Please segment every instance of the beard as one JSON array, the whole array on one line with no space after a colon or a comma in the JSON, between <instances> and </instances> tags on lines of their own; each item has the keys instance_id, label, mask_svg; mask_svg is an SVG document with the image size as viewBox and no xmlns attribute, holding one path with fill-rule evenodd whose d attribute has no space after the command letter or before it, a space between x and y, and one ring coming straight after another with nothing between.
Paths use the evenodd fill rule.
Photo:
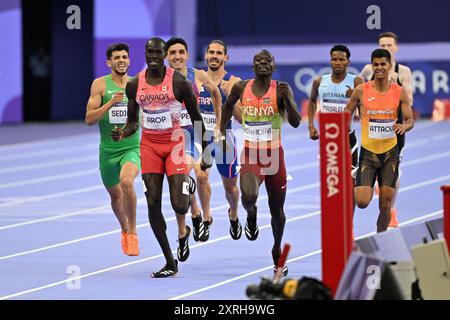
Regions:
<instances>
[{"instance_id":1,"label":"beard","mask_svg":"<svg viewBox=\"0 0 450 320\"><path fill-rule=\"evenodd\" d=\"M113 68L114 72L119 75L122 76L126 74L127 74L128 68L128 67L123 71L119 71L117 67Z\"/></svg>"},{"instance_id":2,"label":"beard","mask_svg":"<svg viewBox=\"0 0 450 320\"><path fill-rule=\"evenodd\" d=\"M212 70L212 71L216 71L220 69L224 64L224 61L222 60L216 60L213 62L219 63L215 66L211 66L210 61L212 60L208 60L208 68Z\"/></svg>"}]
</instances>

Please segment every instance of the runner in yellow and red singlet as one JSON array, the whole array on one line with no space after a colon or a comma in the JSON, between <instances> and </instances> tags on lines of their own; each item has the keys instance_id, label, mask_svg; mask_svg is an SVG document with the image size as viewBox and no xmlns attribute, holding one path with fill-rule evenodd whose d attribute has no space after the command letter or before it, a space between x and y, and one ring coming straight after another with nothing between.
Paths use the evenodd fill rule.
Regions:
<instances>
[{"instance_id":1,"label":"runner in yellow and red singlet","mask_svg":"<svg viewBox=\"0 0 450 320\"><path fill-rule=\"evenodd\" d=\"M372 200L374 183L377 178L380 187L379 212L377 223L377 232L385 231L390 224L392 201L395 193L396 183L398 178L399 152L397 134L403 135L414 127L412 112L406 90L397 84L389 81L389 72L392 66L390 52L384 49L377 49L372 52L371 61L375 79L360 85L355 89L345 110L352 114L360 103L361 129L361 149L357 174L355 192L355 200L358 208L366 208ZM403 123L397 123L398 108L401 108L403 115Z\"/></svg>"}]
</instances>

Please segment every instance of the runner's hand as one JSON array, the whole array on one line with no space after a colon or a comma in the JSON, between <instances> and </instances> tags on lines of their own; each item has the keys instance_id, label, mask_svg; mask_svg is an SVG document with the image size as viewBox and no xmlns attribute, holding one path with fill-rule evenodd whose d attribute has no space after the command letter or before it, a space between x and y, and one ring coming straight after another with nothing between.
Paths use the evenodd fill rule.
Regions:
<instances>
[{"instance_id":1,"label":"runner's hand","mask_svg":"<svg viewBox=\"0 0 450 320\"><path fill-rule=\"evenodd\" d=\"M347 87L346 93L346 97L351 97L353 93L353 89L351 87L347 85L346 87Z\"/></svg>"},{"instance_id":2,"label":"runner's hand","mask_svg":"<svg viewBox=\"0 0 450 320\"><path fill-rule=\"evenodd\" d=\"M394 123L394 131L398 134L403 135L406 131L406 127L405 125L400 123L396 123L395 125Z\"/></svg>"},{"instance_id":3,"label":"runner's hand","mask_svg":"<svg viewBox=\"0 0 450 320\"><path fill-rule=\"evenodd\" d=\"M207 149L203 151L203 153L200 165L201 170L205 172L212 166L212 159L211 152L209 148L205 148Z\"/></svg>"},{"instance_id":4,"label":"runner's hand","mask_svg":"<svg viewBox=\"0 0 450 320\"><path fill-rule=\"evenodd\" d=\"M120 91L116 92L113 96L111 100L111 104L112 106L118 103L122 102L125 94L124 91Z\"/></svg>"},{"instance_id":5,"label":"runner's hand","mask_svg":"<svg viewBox=\"0 0 450 320\"><path fill-rule=\"evenodd\" d=\"M124 134L122 128L115 126L113 130L111 130L110 134L113 140L117 142L118 141L122 140L124 138Z\"/></svg>"}]
</instances>

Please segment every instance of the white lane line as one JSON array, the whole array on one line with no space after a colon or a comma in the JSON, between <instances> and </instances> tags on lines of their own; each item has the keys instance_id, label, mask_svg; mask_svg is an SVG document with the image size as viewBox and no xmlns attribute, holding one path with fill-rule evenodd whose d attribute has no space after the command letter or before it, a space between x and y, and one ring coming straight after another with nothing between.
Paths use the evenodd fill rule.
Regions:
<instances>
[{"instance_id":1,"label":"white lane line","mask_svg":"<svg viewBox=\"0 0 450 320\"><path fill-rule=\"evenodd\" d=\"M56 175L46 176L39 178L24 180L17 181L0 184L0 189L16 187L27 185L38 184L38 183L47 182L65 179L95 174L99 172L98 168L94 169L91 169L61 174Z\"/></svg>"},{"instance_id":2,"label":"white lane line","mask_svg":"<svg viewBox=\"0 0 450 320\"><path fill-rule=\"evenodd\" d=\"M244 274L209 286L192 291L188 292L184 294L169 298L169 300L178 300L182 299L222 286L242 279L248 277L252 276L265 271L273 269L273 264ZM436 216L442 214L444 210L439 210L419 217L414 219L409 220L401 224L402 226ZM306 254L292 258L287 260L287 263L291 263L297 261L302 260L309 257L320 254L323 250L316 250ZM358 239L374 235L376 232L371 232L357 238Z\"/></svg>"},{"instance_id":3,"label":"white lane line","mask_svg":"<svg viewBox=\"0 0 450 320\"><path fill-rule=\"evenodd\" d=\"M62 246L80 242L97 238L121 232L120 228L115 230L106 232L105 233L95 234L91 236L81 238L52 245L35 249L17 253L6 256L0 257L0 261L16 257L38 252L44 251ZM433 184L438 183L450 179L450 175L444 176L428 180L400 188L399 193L404 192L424 187ZM290 189L286 192L289 194L295 193L306 190L315 188L320 186L320 182L307 185ZM211 208L211 211L214 211L228 208L228 204ZM258 202L267 199L267 195L259 197ZM148 225L148 223L138 224L137 229ZM175 218L169 218L165 221L173 221ZM320 213L320 210L312 213L314 215ZM374 198L375 199L379 198L377 194Z\"/></svg>"},{"instance_id":4,"label":"white lane line","mask_svg":"<svg viewBox=\"0 0 450 320\"><path fill-rule=\"evenodd\" d=\"M37 202L50 199L83 193L99 190L104 189L104 186L100 185L94 185L96 186L92 186L83 188L75 189L68 191L54 193L42 196L31 197L23 199L0 204L0 208L9 207L21 204L28 203Z\"/></svg>"},{"instance_id":5,"label":"white lane line","mask_svg":"<svg viewBox=\"0 0 450 320\"><path fill-rule=\"evenodd\" d=\"M0 174L10 173L17 172L21 172L27 170L39 169L57 166L72 164L86 162L94 161L98 161L98 156L97 154L94 156L90 155L90 156L79 157L62 160L52 161L40 163L24 165L17 166L0 169Z\"/></svg>"},{"instance_id":6,"label":"white lane line","mask_svg":"<svg viewBox=\"0 0 450 320\"><path fill-rule=\"evenodd\" d=\"M30 142L26 142L4 145L0 146L0 151L11 151L16 149L20 149L22 150L27 147L42 146L45 144L48 144L60 142L69 142L73 140L77 140L81 139L86 140L90 137L98 138L99 137L98 133L86 133L88 134L83 134L61 137L53 138L38 140Z\"/></svg>"},{"instance_id":7,"label":"white lane line","mask_svg":"<svg viewBox=\"0 0 450 320\"><path fill-rule=\"evenodd\" d=\"M121 229L114 230L81 238L76 239L60 243L55 244L48 246L26 251L8 255L0 257L0 261L16 257L34 253L44 251L62 246L80 242L97 238L121 232ZM315 188L319 186L319 183L315 183L313 184L307 185L295 188L288 189L287 193L289 194ZM223 205L211 208L212 212L228 208L229 207L228 203ZM258 202L265 200L269 197L265 195L259 198ZM148 226L148 223L138 224L137 228ZM172 221L176 219L172 217L173 218L167 218L166 221ZM319 210L315 212L320 212Z\"/></svg>"},{"instance_id":8,"label":"white lane line","mask_svg":"<svg viewBox=\"0 0 450 320\"><path fill-rule=\"evenodd\" d=\"M152 256L147 258L136 260L135 261L118 265L103 269L72 278L66 280L60 281L36 288L5 296L0 296L0 300L4 300L27 294L49 288L72 281L89 277L99 274L118 269L132 265L163 257L163 253L158 255ZM231 236L227 235L219 238L209 240L208 242L205 242L191 246L189 247L192 249L203 246L208 245L225 240L231 239ZM286 224L294 221L301 220L320 214L320 211L316 211L314 212L299 216L290 218L286 220ZM270 228L272 224L267 224L259 228L263 230ZM172 250L172 254L176 254L176 250Z\"/></svg>"},{"instance_id":9,"label":"white lane line","mask_svg":"<svg viewBox=\"0 0 450 320\"><path fill-rule=\"evenodd\" d=\"M87 150L98 149L98 144L89 144L85 145L79 146L75 148L73 146L69 147L63 147L55 149L43 150L13 154L8 154L0 157L0 161L7 161L23 159L34 157L55 155L63 153L78 152L82 150Z\"/></svg>"},{"instance_id":10,"label":"white lane line","mask_svg":"<svg viewBox=\"0 0 450 320\"><path fill-rule=\"evenodd\" d=\"M56 282L31 289L0 297L0 300L4 300L13 298L46 289L77 280L93 276L133 265L163 257L163 254L157 255L114 266L89 273L79 276ZM215 284L215 285L193 291L185 294L170 298L170 300L175 300L179 299L214 288L221 285ZM401 223L404 225L421 220L442 214L443 210L439 210L411 220ZM192 249L203 246L210 245L217 242L229 239L231 239L230 235L210 240L209 241L191 246ZM286 224L294 221L308 218L320 214L320 211L316 211L308 214L295 217L286 220ZM306 254L286 261L289 263L314 255L319 254L322 250L317 250ZM272 226L268 224L261 227L260 229L267 229ZM358 237L358 239L374 234L374 232ZM233 282L229 280L221 282L223 284ZM240 277L232 278L238 280L244 278L240 276ZM172 254L176 254L176 250L172 250ZM270 267L265 267L263 271ZM272 264L270 268L274 268ZM246 273L250 275L254 273Z\"/></svg>"},{"instance_id":11,"label":"white lane line","mask_svg":"<svg viewBox=\"0 0 450 320\"><path fill-rule=\"evenodd\" d=\"M49 221L84 213L82 209L82 213L76 213L81 211L76 211L73 213L69 213L55 216L41 219L27 221L25 222L9 225L4 226L0 226L0 231L3 230L12 228L19 227L36 223ZM420 164L426 162L436 160L441 158L450 156L450 152L442 154L435 154L412 160L402 162L402 165L405 166ZM318 166L318 161L315 161L295 166L291 167L288 171L288 173L313 167ZM139 201L145 201L145 197L141 197L143 198L139 198ZM97 207L104 211L105 206L101 207ZM168 193L163 194L168 196Z\"/></svg>"}]
</instances>

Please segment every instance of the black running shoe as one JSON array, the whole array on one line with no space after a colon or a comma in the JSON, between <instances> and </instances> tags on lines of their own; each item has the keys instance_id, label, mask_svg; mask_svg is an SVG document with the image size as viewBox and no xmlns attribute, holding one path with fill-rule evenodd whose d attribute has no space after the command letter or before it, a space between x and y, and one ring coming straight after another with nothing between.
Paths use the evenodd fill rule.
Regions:
<instances>
[{"instance_id":1,"label":"black running shoe","mask_svg":"<svg viewBox=\"0 0 450 320\"><path fill-rule=\"evenodd\" d=\"M204 227L202 218L201 213L197 216L198 217L192 218L193 230L193 237L195 241L199 241L200 236L204 231Z\"/></svg>"},{"instance_id":2,"label":"black running shoe","mask_svg":"<svg viewBox=\"0 0 450 320\"><path fill-rule=\"evenodd\" d=\"M254 218L251 218L247 217L247 220L245 228L245 233L248 240L252 241L256 240L259 234L259 229L257 225L257 221L256 208Z\"/></svg>"},{"instance_id":3,"label":"black running shoe","mask_svg":"<svg viewBox=\"0 0 450 320\"><path fill-rule=\"evenodd\" d=\"M171 277L177 275L178 271L178 262L179 261L175 260L175 266L169 266L166 264L163 268L158 271L152 273L151 276L154 278L164 278Z\"/></svg>"},{"instance_id":4,"label":"black running shoe","mask_svg":"<svg viewBox=\"0 0 450 320\"><path fill-rule=\"evenodd\" d=\"M188 226L186 226L186 235L182 238L178 238L179 245L177 251L177 256L179 260L179 261L183 262L187 260L189 256L190 253L189 246L188 242L191 231L190 227Z\"/></svg>"},{"instance_id":5,"label":"black running shoe","mask_svg":"<svg viewBox=\"0 0 450 320\"><path fill-rule=\"evenodd\" d=\"M281 276L282 274L282 277L286 277L288 274L288 268L286 264L283 268L282 272ZM275 275L277 271L277 266L275 265L274 264L273 271Z\"/></svg>"},{"instance_id":6,"label":"black running shoe","mask_svg":"<svg viewBox=\"0 0 450 320\"><path fill-rule=\"evenodd\" d=\"M230 219L230 227L229 231L231 236L233 240L239 240L242 234L242 227L240 223L238 218L234 221ZM230 208L228 211L228 214L230 214Z\"/></svg>"},{"instance_id":7,"label":"black running shoe","mask_svg":"<svg viewBox=\"0 0 450 320\"><path fill-rule=\"evenodd\" d=\"M200 229L199 238L200 241L205 242L209 239L210 230L211 226L213 223L213 219L212 216L210 221L206 220L203 220L203 228Z\"/></svg>"}]
</instances>

